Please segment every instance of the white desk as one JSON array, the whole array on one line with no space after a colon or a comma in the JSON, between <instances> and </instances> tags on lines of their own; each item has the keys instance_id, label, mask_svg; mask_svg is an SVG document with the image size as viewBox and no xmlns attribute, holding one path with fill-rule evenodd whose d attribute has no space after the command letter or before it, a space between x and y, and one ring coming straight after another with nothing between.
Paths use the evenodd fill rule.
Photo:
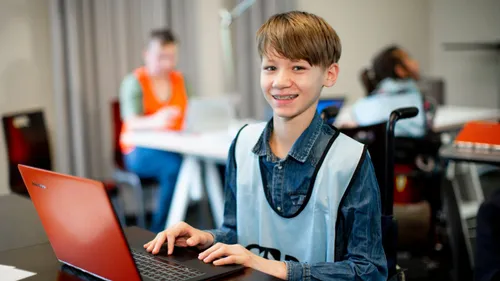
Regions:
<instances>
[{"instance_id":1,"label":"white desk","mask_svg":"<svg viewBox=\"0 0 500 281\"><path fill-rule=\"evenodd\" d=\"M203 189L203 182L205 182L207 190L207 194L215 221L216 227L221 227L223 220L224 203L223 190L223 184L220 178L216 164L225 164L228 157L228 153L231 143L238 130L233 130L230 134L228 130L222 130L213 132L199 133L173 132L145 131L138 131L126 133L122 136L122 140L126 143L136 146L169 151L183 154L183 160L178 177L166 225L168 227L185 219L188 205L191 199L198 200L202 197ZM205 168L205 181L203 181L201 169L202 164Z\"/></svg>"},{"instance_id":2,"label":"white desk","mask_svg":"<svg viewBox=\"0 0 500 281\"><path fill-rule=\"evenodd\" d=\"M188 155L210 160L224 164L227 158L228 150L232 141L234 136L230 135L226 129L221 131L202 133L168 132L152 131L138 131L126 133L122 136L122 140L126 143L142 147L169 151L176 152L184 155Z\"/></svg>"},{"instance_id":3,"label":"white desk","mask_svg":"<svg viewBox=\"0 0 500 281\"><path fill-rule=\"evenodd\" d=\"M436 113L432 130L435 132L443 132L458 129L470 121L475 121L496 120L500 119L500 110L483 108L445 105L438 107ZM355 123L354 118L351 113L351 106L344 106L341 110L334 125L341 127L345 125L353 127Z\"/></svg>"},{"instance_id":4,"label":"white desk","mask_svg":"<svg viewBox=\"0 0 500 281\"><path fill-rule=\"evenodd\" d=\"M496 120L500 119L500 110L494 109L481 108L473 107L467 107L446 105L438 107L434 120L433 131L436 132L443 132L451 130L458 129L466 123L470 121L475 121Z\"/></svg>"}]
</instances>

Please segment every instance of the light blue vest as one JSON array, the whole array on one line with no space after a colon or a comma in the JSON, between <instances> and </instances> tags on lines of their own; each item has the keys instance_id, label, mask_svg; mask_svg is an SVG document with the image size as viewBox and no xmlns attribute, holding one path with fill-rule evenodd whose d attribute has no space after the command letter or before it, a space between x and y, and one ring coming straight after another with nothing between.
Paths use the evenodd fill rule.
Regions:
<instances>
[{"instance_id":1,"label":"light blue vest","mask_svg":"<svg viewBox=\"0 0 500 281\"><path fill-rule=\"evenodd\" d=\"M328 151L318 171L309 200L304 200L305 207L299 214L291 218L283 218L274 211L267 201L263 187L258 156L251 151L265 128L265 124L255 124L248 126L241 130L235 148L235 154L237 169L236 197L237 203L237 227L238 243L255 253L266 258L283 261L287 260L311 263L324 262L333 262L335 257L335 240L337 216L340 204L357 167L364 156L364 145L342 134L338 135Z\"/></svg>"}]
</instances>

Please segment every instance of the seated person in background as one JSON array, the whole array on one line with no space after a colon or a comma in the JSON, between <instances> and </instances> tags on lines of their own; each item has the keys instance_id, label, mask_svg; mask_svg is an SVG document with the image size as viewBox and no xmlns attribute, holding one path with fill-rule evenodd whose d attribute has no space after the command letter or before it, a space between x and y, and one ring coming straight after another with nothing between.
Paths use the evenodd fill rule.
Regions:
<instances>
[{"instance_id":1,"label":"seated person in background","mask_svg":"<svg viewBox=\"0 0 500 281\"><path fill-rule=\"evenodd\" d=\"M419 109L419 113L416 117L398 122L395 129L395 135L405 137L423 137L426 133L427 126L425 117L423 97L415 81L419 79L419 70L418 63L413 59L403 50L396 46L392 46L382 51L374 60L373 67L376 88L370 95L359 100L352 106L349 113L351 121L347 126L367 126L382 122L387 121L392 111L398 108L414 106ZM335 124L341 128L345 125L341 123Z\"/></svg>"},{"instance_id":2,"label":"seated person in background","mask_svg":"<svg viewBox=\"0 0 500 281\"><path fill-rule=\"evenodd\" d=\"M151 37L144 55L145 66L137 69L123 79L120 91L120 100L121 116L124 121L122 133L131 130L167 130L178 131L183 129L187 104L187 96L182 73L175 71L177 59L177 46L175 37L170 30L156 30L151 33ZM164 229L165 224L182 159L180 154L164 151L138 147L132 147L121 144L126 169L137 174L140 178L151 177L156 178L159 182L159 190L157 194L157 209L153 215L151 231L158 232Z\"/></svg>"},{"instance_id":3,"label":"seated person in background","mask_svg":"<svg viewBox=\"0 0 500 281\"><path fill-rule=\"evenodd\" d=\"M269 122L244 126L234 140L229 151L225 189L225 206L223 227L210 231L202 231L182 222L158 234L154 240L144 245L148 252L157 254L164 243L168 244L168 253L172 254L175 246L195 246L204 251L199 255L199 259L217 266L227 264L242 264L282 279L295 280L387 280L387 263L382 243L381 216L381 204L378 186L370 156L363 145L340 133L321 119L316 109L322 88L335 85L339 68L338 61L341 54L341 45L337 33L324 19L309 13L295 11L272 16L257 32L257 45L261 60L260 85L265 98L273 110L273 116Z\"/></svg>"}]
</instances>

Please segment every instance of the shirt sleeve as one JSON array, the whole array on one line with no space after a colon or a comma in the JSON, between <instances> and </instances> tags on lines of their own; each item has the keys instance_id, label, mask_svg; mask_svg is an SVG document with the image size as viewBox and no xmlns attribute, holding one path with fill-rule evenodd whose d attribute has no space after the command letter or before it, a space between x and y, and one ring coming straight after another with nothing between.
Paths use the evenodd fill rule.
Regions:
<instances>
[{"instance_id":1,"label":"shirt sleeve","mask_svg":"<svg viewBox=\"0 0 500 281\"><path fill-rule=\"evenodd\" d=\"M236 206L236 171L235 148L236 138L232 143L230 147L226 167L225 177L224 198L225 199L223 224L221 228L207 231L214 235L214 243L236 244L237 242Z\"/></svg>"},{"instance_id":2,"label":"shirt sleeve","mask_svg":"<svg viewBox=\"0 0 500 281\"><path fill-rule=\"evenodd\" d=\"M286 261L287 266L288 280L387 280L388 271L386 259L382 243L381 216L381 205L379 188L371 161L368 154L353 179L353 184L349 190L341 206L340 219L342 233L336 233L345 239L343 253L339 261L311 264Z\"/></svg>"},{"instance_id":3,"label":"shirt sleeve","mask_svg":"<svg viewBox=\"0 0 500 281\"><path fill-rule=\"evenodd\" d=\"M142 90L138 80L133 74L128 74L123 80L120 87L119 102L120 100L120 112L122 120L125 120L130 117L143 115Z\"/></svg>"}]
</instances>

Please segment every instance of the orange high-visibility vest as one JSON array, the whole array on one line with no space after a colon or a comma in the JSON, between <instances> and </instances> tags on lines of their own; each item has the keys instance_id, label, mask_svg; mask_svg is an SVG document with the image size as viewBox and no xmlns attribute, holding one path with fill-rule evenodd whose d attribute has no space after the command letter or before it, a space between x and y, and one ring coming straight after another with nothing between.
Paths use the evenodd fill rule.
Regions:
<instances>
[{"instance_id":1,"label":"orange high-visibility vest","mask_svg":"<svg viewBox=\"0 0 500 281\"><path fill-rule=\"evenodd\" d=\"M184 78L180 72L174 71L169 74L169 77L171 85L171 93L170 98L166 101L159 101L156 97L154 93L149 75L145 67L142 67L135 70L134 74L138 81L142 89L143 116L152 115L162 108L170 106L176 106L181 110L179 115L170 126L165 125L165 130L176 131L182 130L184 126L185 114L187 107L187 95L184 82ZM130 153L134 148L134 146L124 144L123 142L120 142L120 147L123 154ZM122 125L121 134L122 134L128 131L125 121Z\"/></svg>"}]
</instances>

